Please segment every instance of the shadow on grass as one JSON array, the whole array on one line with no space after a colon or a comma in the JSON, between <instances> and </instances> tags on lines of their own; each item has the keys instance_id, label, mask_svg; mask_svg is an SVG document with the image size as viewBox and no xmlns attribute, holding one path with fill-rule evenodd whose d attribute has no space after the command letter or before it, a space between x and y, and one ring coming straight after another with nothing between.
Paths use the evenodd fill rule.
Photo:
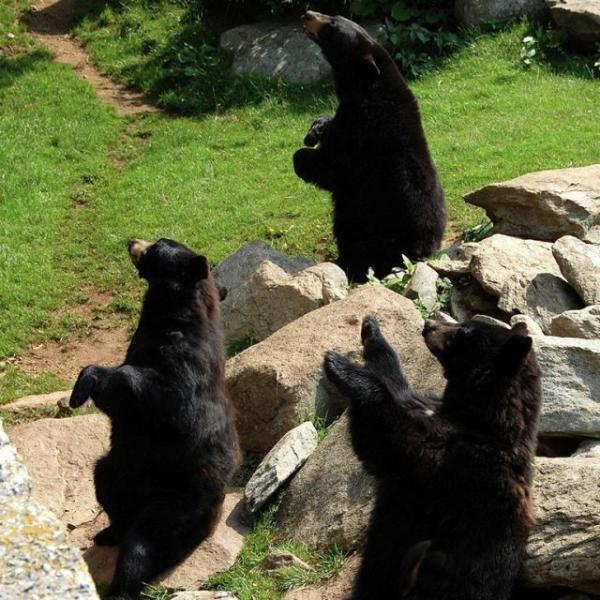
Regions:
<instances>
[{"instance_id":1,"label":"shadow on grass","mask_svg":"<svg viewBox=\"0 0 600 600\"><path fill-rule=\"evenodd\" d=\"M4 88L12 87L17 79L36 69L42 62L47 62L51 60L51 56L45 49L37 49L32 52L25 54L25 53L14 56L4 56L0 55L0 91Z\"/></svg>"}]
</instances>

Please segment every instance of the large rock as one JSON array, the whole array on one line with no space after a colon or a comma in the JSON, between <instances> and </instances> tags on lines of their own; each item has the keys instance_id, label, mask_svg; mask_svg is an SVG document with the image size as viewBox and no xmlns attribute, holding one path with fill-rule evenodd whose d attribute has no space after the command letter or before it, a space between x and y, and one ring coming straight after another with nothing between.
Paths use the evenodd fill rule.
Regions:
<instances>
[{"instance_id":1,"label":"large rock","mask_svg":"<svg viewBox=\"0 0 600 600\"><path fill-rule=\"evenodd\" d=\"M465 243L458 243L445 250L440 256L429 260L426 263L442 276L452 278L458 278L469 274L471 257L478 244L474 242L469 242Z\"/></svg>"},{"instance_id":2,"label":"large rock","mask_svg":"<svg viewBox=\"0 0 600 600\"><path fill-rule=\"evenodd\" d=\"M526 314L538 322L547 333L550 328L550 324L553 317L565 311L581 308L581 304L564 279L552 252L552 244L533 240L523 240L500 234L496 234L479 243L471 258L471 271L473 275L487 292L499 297L498 308L509 314L517 312Z\"/></svg>"},{"instance_id":3,"label":"large rock","mask_svg":"<svg viewBox=\"0 0 600 600\"><path fill-rule=\"evenodd\" d=\"M586 241L600 242L600 164L584 167L552 170L530 173L505 182L492 184L465 195L466 202L484 208L494 224L494 232L520 237L553 242L565 235L572 235Z\"/></svg>"},{"instance_id":4,"label":"large rock","mask_svg":"<svg viewBox=\"0 0 600 600\"><path fill-rule=\"evenodd\" d=\"M332 349L351 354L356 359L361 357L360 328L362 318L369 313L375 314L380 321L383 331L402 356L408 375L418 385L434 388L441 386L442 376L440 366L427 349L422 339L422 318L411 301L379 285L364 285L345 299L316 310L287 325L262 342L244 351L227 362L227 382L237 411L237 424L243 449L265 454L288 431L314 413L329 419L340 414L345 406L345 401L332 386L325 382L322 367L324 352Z\"/></svg>"},{"instance_id":5,"label":"large rock","mask_svg":"<svg viewBox=\"0 0 600 600\"><path fill-rule=\"evenodd\" d=\"M525 15L530 16L534 16L542 14L545 9L544 0L456 0L455 5L455 15L462 24L478 26L482 20L488 20L501 21Z\"/></svg>"},{"instance_id":6,"label":"large rock","mask_svg":"<svg viewBox=\"0 0 600 600\"><path fill-rule=\"evenodd\" d=\"M577 292L581 298L587 305L600 304L600 245L587 244L571 236L564 236L557 241L553 247L554 256L564 276Z\"/></svg>"},{"instance_id":7,"label":"large rock","mask_svg":"<svg viewBox=\"0 0 600 600\"><path fill-rule=\"evenodd\" d=\"M306 461L316 448L318 443L318 434L313 424L309 421L296 427L284 435L281 439L271 450L259 465L247 484L245 490L246 505L251 512L258 512L268 501Z\"/></svg>"},{"instance_id":8,"label":"large rock","mask_svg":"<svg viewBox=\"0 0 600 600\"><path fill-rule=\"evenodd\" d=\"M567 32L572 45L580 49L593 51L598 43L600 43L600 3L596 0L545 0L558 27Z\"/></svg>"},{"instance_id":9,"label":"large rock","mask_svg":"<svg viewBox=\"0 0 600 600\"><path fill-rule=\"evenodd\" d=\"M561 272L552 253L552 244L533 240L523 240L500 234L496 234L481 241L472 256L470 268L473 275L487 292L497 297L501 296L508 281L516 275L521 275L531 281L539 274L549 274L561 278Z\"/></svg>"},{"instance_id":10,"label":"large rock","mask_svg":"<svg viewBox=\"0 0 600 600\"><path fill-rule=\"evenodd\" d=\"M600 339L600 305L593 305L580 310L573 310L565 312L557 316L552 320L550 333L554 336L565 337L575 337L589 339Z\"/></svg>"},{"instance_id":11,"label":"large rock","mask_svg":"<svg viewBox=\"0 0 600 600\"><path fill-rule=\"evenodd\" d=\"M268 261L278 266L288 273L293 273L314 265L313 261L303 257L291 257L277 250L265 242L259 241L254 241L247 244L221 262L211 272L219 284L226 287L230 290L234 290L248 280L263 262ZM228 303L226 298L224 304Z\"/></svg>"},{"instance_id":12,"label":"large rock","mask_svg":"<svg viewBox=\"0 0 600 600\"><path fill-rule=\"evenodd\" d=\"M348 417L343 415L291 483L283 499L277 517L279 535L284 540L302 544L321 550L336 546L342 549L355 548L363 538L374 496L373 479L366 473L352 448L348 426Z\"/></svg>"},{"instance_id":13,"label":"large rock","mask_svg":"<svg viewBox=\"0 0 600 600\"><path fill-rule=\"evenodd\" d=\"M583 305L579 297L568 283L560 277L547 273L540 273L531 279L529 275L518 273L509 278L498 301L498 308L509 314L519 313L531 317L542 329L546 333L550 333L553 320L556 316L567 311L580 309Z\"/></svg>"},{"instance_id":14,"label":"large rock","mask_svg":"<svg viewBox=\"0 0 600 600\"><path fill-rule=\"evenodd\" d=\"M31 477L33 485L32 499L47 506L63 523L69 531L69 541L85 552L85 559L95 582L109 582L112 578L117 551L113 548L92 546L92 537L108 523L107 517L96 501L93 480L93 468L96 461L107 450L109 443L109 423L105 416L94 414L62 419L44 419L12 427L9 431L11 439L22 455ZM228 494L223 515L214 535L200 546L196 552L172 572L163 578L164 584L174 587L192 587L216 572L226 569L234 562L242 546L246 528L240 516L242 509L242 496L240 492Z\"/></svg>"},{"instance_id":15,"label":"large rock","mask_svg":"<svg viewBox=\"0 0 600 600\"><path fill-rule=\"evenodd\" d=\"M226 341L242 340L249 337L259 340L264 339L282 327L309 312L348 296L348 280L342 269L331 263L324 263L290 274L275 264L267 261L262 263L249 279L239 287L230 291L222 317Z\"/></svg>"},{"instance_id":16,"label":"large rock","mask_svg":"<svg viewBox=\"0 0 600 600\"><path fill-rule=\"evenodd\" d=\"M291 83L310 84L318 82L329 74L330 67L322 55L320 48L307 37L300 23L296 24L284 24L276 22L267 22L239 26L223 33L220 39L220 49L233 53L233 71L239 75L256 75L268 78L281 78Z\"/></svg>"},{"instance_id":17,"label":"large rock","mask_svg":"<svg viewBox=\"0 0 600 600\"><path fill-rule=\"evenodd\" d=\"M543 403L540 427L540 433L546 435L600 437L600 340L588 340L573 338L564 338L548 336L533 337L535 350L542 372Z\"/></svg>"},{"instance_id":18,"label":"large rock","mask_svg":"<svg viewBox=\"0 0 600 600\"><path fill-rule=\"evenodd\" d=\"M530 535L522 577L528 585L548 587L563 586L596 594L600 593L600 459L582 456L566 458L537 458L534 482L534 504L537 521Z\"/></svg>"},{"instance_id":19,"label":"large rock","mask_svg":"<svg viewBox=\"0 0 600 600\"><path fill-rule=\"evenodd\" d=\"M0 422L0 598L59 598L63 600L97 600L96 590L78 550L68 541L65 529L50 511L31 498L31 485L23 463L8 439Z\"/></svg>"},{"instance_id":20,"label":"large rock","mask_svg":"<svg viewBox=\"0 0 600 600\"><path fill-rule=\"evenodd\" d=\"M437 283L439 276L436 270L424 262L419 262L416 266L414 272L408 285L404 292L405 296L411 299L418 299L425 308L432 312L438 304Z\"/></svg>"}]
</instances>

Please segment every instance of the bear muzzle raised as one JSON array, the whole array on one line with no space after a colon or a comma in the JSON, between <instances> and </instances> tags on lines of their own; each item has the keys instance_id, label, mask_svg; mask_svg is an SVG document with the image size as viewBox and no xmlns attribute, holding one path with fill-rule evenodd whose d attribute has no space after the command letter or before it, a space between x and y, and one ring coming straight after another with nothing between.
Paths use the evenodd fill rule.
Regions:
<instances>
[{"instance_id":1,"label":"bear muzzle raised","mask_svg":"<svg viewBox=\"0 0 600 600\"><path fill-rule=\"evenodd\" d=\"M318 39L319 33L322 27L326 24L332 22L332 17L324 14L313 11L307 11L302 17L304 29L308 36L314 39Z\"/></svg>"}]
</instances>

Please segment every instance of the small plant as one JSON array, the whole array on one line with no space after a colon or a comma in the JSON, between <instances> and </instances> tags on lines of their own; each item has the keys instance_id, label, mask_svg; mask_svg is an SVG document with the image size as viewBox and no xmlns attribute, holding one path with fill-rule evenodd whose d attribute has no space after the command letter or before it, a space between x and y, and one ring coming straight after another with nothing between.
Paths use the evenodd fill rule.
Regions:
<instances>
[{"instance_id":1,"label":"small plant","mask_svg":"<svg viewBox=\"0 0 600 600\"><path fill-rule=\"evenodd\" d=\"M490 220L486 219L469 228L464 232L463 237L463 242L478 242L489 236L493 228L493 224Z\"/></svg>"},{"instance_id":2,"label":"small plant","mask_svg":"<svg viewBox=\"0 0 600 600\"><path fill-rule=\"evenodd\" d=\"M565 34L560 31L552 29L547 29L535 22L530 29L530 33L523 38L520 55L521 63L527 68L531 67L535 62L563 58L565 54L563 47L565 39Z\"/></svg>"},{"instance_id":3,"label":"small plant","mask_svg":"<svg viewBox=\"0 0 600 600\"><path fill-rule=\"evenodd\" d=\"M381 280L376 277L372 269L370 268L367 276L368 282L382 285L390 290L403 295L410 283L415 272L416 266L410 259L403 255L404 268L397 267L392 270L392 272ZM451 280L447 278L439 277L436 282L436 291L437 299L435 305L430 308L426 307L419 298L412 301L424 318L429 318L435 315L439 311L444 309L449 305L453 287Z\"/></svg>"}]
</instances>

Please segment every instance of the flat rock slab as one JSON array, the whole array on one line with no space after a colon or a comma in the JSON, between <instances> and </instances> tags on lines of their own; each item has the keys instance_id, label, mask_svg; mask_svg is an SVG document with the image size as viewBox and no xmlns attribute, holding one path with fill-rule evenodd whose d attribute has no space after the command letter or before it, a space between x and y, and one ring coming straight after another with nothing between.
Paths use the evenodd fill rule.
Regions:
<instances>
[{"instance_id":1,"label":"flat rock slab","mask_svg":"<svg viewBox=\"0 0 600 600\"><path fill-rule=\"evenodd\" d=\"M93 470L96 460L109 449L109 420L102 415L95 414L61 419L44 419L12 427L9 431L11 440L21 453L31 477L33 488L32 497L38 502L50 508L69 530L69 540L82 551L95 582L106 582L111 580L117 551L113 548L92 546L92 537L108 524L108 519L96 501L93 480ZM240 492L228 494L221 521L212 537L199 547L193 555L163 579L165 585L184 588L191 587L215 573L232 565L241 549L247 528L242 518L242 497Z\"/></svg>"},{"instance_id":2,"label":"flat rock slab","mask_svg":"<svg viewBox=\"0 0 600 600\"><path fill-rule=\"evenodd\" d=\"M573 45L583 50L594 50L596 44L600 42L600 3L596 0L545 0L558 27L566 31Z\"/></svg>"},{"instance_id":3,"label":"flat rock slab","mask_svg":"<svg viewBox=\"0 0 600 600\"><path fill-rule=\"evenodd\" d=\"M3 412L17 413L25 412L41 408L58 406L59 402L69 401L71 390L66 391L59 391L46 394L34 395L27 396L1 406Z\"/></svg>"},{"instance_id":4,"label":"flat rock slab","mask_svg":"<svg viewBox=\"0 0 600 600\"><path fill-rule=\"evenodd\" d=\"M484 208L487 214L494 224L494 232L524 238L553 242L565 235L572 235L588 242L600 242L600 164L584 167L552 170L530 173L505 182L492 184L465 195L466 202ZM562 4L564 0L558 0L557 5Z\"/></svg>"},{"instance_id":5,"label":"flat rock slab","mask_svg":"<svg viewBox=\"0 0 600 600\"><path fill-rule=\"evenodd\" d=\"M5 433L0 422L0 598L12 599L27 598L59 598L63 600L98 600L95 587L78 550L69 541L64 527L50 511L32 499L30 481L24 465Z\"/></svg>"},{"instance_id":6,"label":"flat rock slab","mask_svg":"<svg viewBox=\"0 0 600 600\"><path fill-rule=\"evenodd\" d=\"M600 245L585 243L572 236L565 236L556 241L553 247L553 253L563 275L587 305L600 304Z\"/></svg>"},{"instance_id":7,"label":"flat rock slab","mask_svg":"<svg viewBox=\"0 0 600 600\"><path fill-rule=\"evenodd\" d=\"M227 362L227 381L237 413L237 426L242 446L245 450L267 453L285 433L307 419L307 415L316 414L330 419L340 414L346 406L346 401L326 380L322 367L325 351L334 350L349 354L359 360L361 356L360 327L365 314L373 314L379 319L384 333L402 356L408 376L418 385L438 390L444 383L440 366L427 349L421 336L423 320L411 301L379 285L363 285L344 299L314 311L287 325L262 342L251 347Z\"/></svg>"},{"instance_id":8,"label":"flat rock slab","mask_svg":"<svg viewBox=\"0 0 600 600\"><path fill-rule=\"evenodd\" d=\"M253 513L261 509L268 501L306 461L316 448L318 443L318 434L312 422L305 422L286 433L264 458L259 465L247 484L244 493L247 508Z\"/></svg>"},{"instance_id":9,"label":"flat rock slab","mask_svg":"<svg viewBox=\"0 0 600 600\"><path fill-rule=\"evenodd\" d=\"M549 336L533 337L535 352L543 374L542 380L543 402L540 425L540 434L547 435L600 437L600 340L589 340L574 338L565 338Z\"/></svg>"}]
</instances>

